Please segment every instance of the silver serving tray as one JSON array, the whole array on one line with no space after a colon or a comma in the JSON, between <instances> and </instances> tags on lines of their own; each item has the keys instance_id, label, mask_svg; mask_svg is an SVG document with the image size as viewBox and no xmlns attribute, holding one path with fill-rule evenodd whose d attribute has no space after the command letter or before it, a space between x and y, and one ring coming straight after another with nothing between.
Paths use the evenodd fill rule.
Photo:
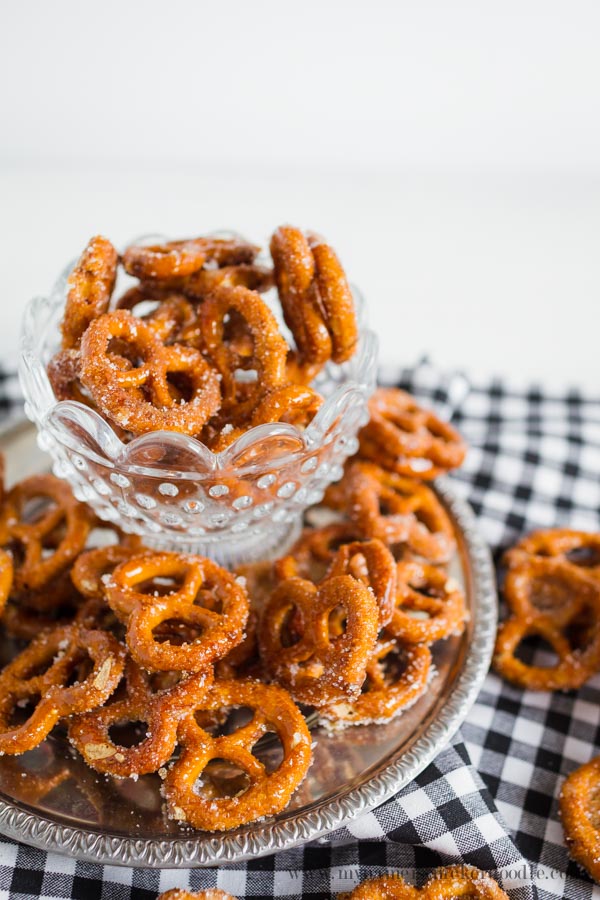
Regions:
<instances>
[{"instance_id":1,"label":"silver serving tray","mask_svg":"<svg viewBox=\"0 0 600 900\"><path fill-rule=\"evenodd\" d=\"M470 616L464 635L434 645L436 673L427 692L413 707L387 725L354 727L333 735L314 730L314 761L307 777L284 813L225 834L198 833L165 817L156 776L119 780L99 776L86 766L67 742L64 730L58 729L38 748L19 757L0 758L0 834L35 846L92 862L149 867L191 867L232 862L280 851L320 837L383 803L411 781L443 749L464 720L478 694L489 665L496 629L497 605L493 567L487 546L478 534L472 509L458 496L450 479L440 479L434 486L453 519L459 549L451 573L464 585ZM6 454L9 484L33 472L48 469L48 459L36 448L34 428L25 424L0 433L0 445ZM9 648L0 636L0 655L5 657Z\"/></svg>"}]
</instances>

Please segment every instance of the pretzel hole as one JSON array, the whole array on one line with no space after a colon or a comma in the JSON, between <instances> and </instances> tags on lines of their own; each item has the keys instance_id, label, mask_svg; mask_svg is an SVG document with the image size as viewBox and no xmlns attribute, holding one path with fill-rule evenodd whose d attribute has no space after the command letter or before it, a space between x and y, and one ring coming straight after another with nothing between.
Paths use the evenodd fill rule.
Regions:
<instances>
[{"instance_id":1,"label":"pretzel hole","mask_svg":"<svg viewBox=\"0 0 600 900\"><path fill-rule=\"evenodd\" d=\"M580 567L587 568L595 567L600 565L600 547L582 546L573 549L566 553L566 558L573 564Z\"/></svg>"},{"instance_id":2,"label":"pretzel hole","mask_svg":"<svg viewBox=\"0 0 600 900\"><path fill-rule=\"evenodd\" d=\"M330 638L334 639L342 636L347 631L347 611L345 607L340 605L330 611L328 619L328 629Z\"/></svg>"},{"instance_id":3,"label":"pretzel hole","mask_svg":"<svg viewBox=\"0 0 600 900\"><path fill-rule=\"evenodd\" d=\"M139 745L147 739L148 723L140 720L137 721L131 721L117 722L109 727L108 733L110 741L116 745L125 748L130 748Z\"/></svg>"},{"instance_id":4,"label":"pretzel hole","mask_svg":"<svg viewBox=\"0 0 600 900\"><path fill-rule=\"evenodd\" d=\"M406 670L408 661L408 657L405 651L399 648L391 648L370 663L367 671L367 677L361 688L362 694L388 687L400 681Z\"/></svg>"},{"instance_id":5,"label":"pretzel hole","mask_svg":"<svg viewBox=\"0 0 600 900\"><path fill-rule=\"evenodd\" d=\"M46 515L54 511L58 505L52 498L46 497L33 497L26 500L20 511L20 517L23 522L29 524L34 524L40 521Z\"/></svg>"},{"instance_id":6,"label":"pretzel hole","mask_svg":"<svg viewBox=\"0 0 600 900\"><path fill-rule=\"evenodd\" d=\"M192 644L200 638L204 632L202 626L196 625L192 625L187 621L174 618L163 621L153 629L153 640L157 643L167 643L176 646L181 646L187 644Z\"/></svg>"},{"instance_id":7,"label":"pretzel hole","mask_svg":"<svg viewBox=\"0 0 600 900\"><path fill-rule=\"evenodd\" d=\"M597 631L596 620L591 608L585 608L564 628L564 633L566 637L573 649L581 651L585 649L594 638Z\"/></svg>"},{"instance_id":8,"label":"pretzel hole","mask_svg":"<svg viewBox=\"0 0 600 900\"><path fill-rule=\"evenodd\" d=\"M298 643L301 639L300 629L300 610L293 604L286 612L281 625L280 632L280 642L283 648L287 648L291 647Z\"/></svg>"},{"instance_id":9,"label":"pretzel hole","mask_svg":"<svg viewBox=\"0 0 600 900\"><path fill-rule=\"evenodd\" d=\"M189 403L195 397L195 389L192 378L191 373L182 372L167 372L167 383L172 399L181 404Z\"/></svg>"},{"instance_id":10,"label":"pretzel hole","mask_svg":"<svg viewBox=\"0 0 600 900\"><path fill-rule=\"evenodd\" d=\"M227 759L215 758L209 762L196 782L193 789L194 793L206 799L228 799L240 796L246 792L252 785L251 779L243 769Z\"/></svg>"},{"instance_id":11,"label":"pretzel hole","mask_svg":"<svg viewBox=\"0 0 600 900\"><path fill-rule=\"evenodd\" d=\"M6 730L16 729L24 725L30 719L41 700L41 695L37 693L24 698L16 699L7 717L6 724Z\"/></svg>"},{"instance_id":12,"label":"pretzel hole","mask_svg":"<svg viewBox=\"0 0 600 900\"><path fill-rule=\"evenodd\" d=\"M144 357L139 352L135 343L117 337L113 337L109 340L106 352L117 366L122 369L139 368L144 362Z\"/></svg>"},{"instance_id":13,"label":"pretzel hole","mask_svg":"<svg viewBox=\"0 0 600 900\"><path fill-rule=\"evenodd\" d=\"M72 687L85 681L93 671L94 665L90 657L86 654L82 654L72 663L72 668L64 684L64 688Z\"/></svg>"},{"instance_id":14,"label":"pretzel hole","mask_svg":"<svg viewBox=\"0 0 600 900\"><path fill-rule=\"evenodd\" d=\"M208 716L206 711L198 710L194 716L197 722L201 727L215 738L234 734L237 730L249 724L252 720L256 711L248 707L234 707L219 710L217 714L209 715L214 712L210 710Z\"/></svg>"},{"instance_id":15,"label":"pretzel hole","mask_svg":"<svg viewBox=\"0 0 600 900\"><path fill-rule=\"evenodd\" d=\"M556 667L560 661L559 657L551 643L538 634L531 634L523 637L514 651L514 658L527 665L551 669Z\"/></svg>"},{"instance_id":16,"label":"pretzel hole","mask_svg":"<svg viewBox=\"0 0 600 900\"><path fill-rule=\"evenodd\" d=\"M178 578L174 576L156 576L143 582L136 586L136 592L155 597L165 597L170 596L180 591L183 585L183 578Z\"/></svg>"}]
</instances>

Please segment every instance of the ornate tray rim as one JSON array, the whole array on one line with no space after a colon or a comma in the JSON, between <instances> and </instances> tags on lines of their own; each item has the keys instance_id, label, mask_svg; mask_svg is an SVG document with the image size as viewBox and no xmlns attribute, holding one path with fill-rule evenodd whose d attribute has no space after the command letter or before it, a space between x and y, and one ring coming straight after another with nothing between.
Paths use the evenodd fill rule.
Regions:
<instances>
[{"instance_id":1,"label":"ornate tray rim","mask_svg":"<svg viewBox=\"0 0 600 900\"><path fill-rule=\"evenodd\" d=\"M476 699L490 664L497 623L497 600L494 570L489 549L477 530L475 516L469 504L460 497L449 479L443 477L435 482L436 490L448 508L462 537L473 593L473 622L471 639L463 664L441 710L407 751L402 752L380 771L342 796L325 801L314 810L299 811L283 821L268 821L255 824L248 833L185 836L161 840L119 836L60 823L0 798L0 834L45 850L64 854L84 861L126 866L185 868L237 862L291 848L320 837L380 805L413 780L448 743L465 719ZM0 431L0 439L7 440L12 432L21 432L25 424L18 423Z\"/></svg>"}]
</instances>

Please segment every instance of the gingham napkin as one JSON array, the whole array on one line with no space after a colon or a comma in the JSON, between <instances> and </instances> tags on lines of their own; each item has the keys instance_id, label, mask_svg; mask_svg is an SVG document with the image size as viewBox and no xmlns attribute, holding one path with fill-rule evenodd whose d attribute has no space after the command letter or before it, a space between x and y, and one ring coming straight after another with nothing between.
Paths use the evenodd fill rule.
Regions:
<instances>
[{"instance_id":1,"label":"gingham napkin","mask_svg":"<svg viewBox=\"0 0 600 900\"><path fill-rule=\"evenodd\" d=\"M396 870L420 884L437 865L468 863L494 873L514 900L550 900L557 897L582 900L600 895L585 874L567 856L557 815L557 795L564 776L600 751L600 676L576 693L551 695L520 691L489 675L477 702L458 736L413 783L384 805L320 841L286 852L222 868L162 871L91 865L6 841L0 841L0 898L47 898L95 900L153 900L159 891L172 887L219 887L241 898L328 898L349 889L365 878ZM461 374L444 375L425 361L409 371L382 371L382 381L407 388L458 424L471 447L466 463L453 480L475 509L482 533L497 553L527 529L552 525L600 530L600 397L587 397L574 390L550 394L539 388L513 388L501 381L473 385ZM18 415L12 376L0 373L0 410L6 415Z\"/></svg>"}]
</instances>

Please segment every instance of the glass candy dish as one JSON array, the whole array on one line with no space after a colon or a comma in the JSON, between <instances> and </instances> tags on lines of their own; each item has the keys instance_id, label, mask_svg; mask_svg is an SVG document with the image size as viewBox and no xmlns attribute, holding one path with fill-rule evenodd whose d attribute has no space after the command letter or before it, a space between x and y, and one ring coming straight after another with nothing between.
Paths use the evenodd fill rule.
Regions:
<instances>
[{"instance_id":1,"label":"glass candy dish","mask_svg":"<svg viewBox=\"0 0 600 900\"><path fill-rule=\"evenodd\" d=\"M56 401L45 368L60 344L59 324L64 310L67 279L74 261L63 272L48 297L35 297L24 312L19 373L26 401L25 412L38 428L38 445L52 455L54 472L69 482L77 498L89 504L102 519L117 524L124 532L139 534L148 546L205 554L226 566L279 554L298 534L305 508L319 502L327 485L341 477L344 460L358 449L356 434L368 418L367 402L376 382L377 339L365 325L362 298L354 289L361 338L354 357L342 365L328 364L312 385L324 396L324 403L306 430L284 423L263 424L250 429L221 453L214 453L195 438L171 432L153 432L124 443L98 413L78 401ZM283 323L275 290L263 295L280 322L282 331L291 344L291 339ZM114 296L118 296L134 281L120 271ZM166 238L151 234L143 242L156 243Z\"/></svg>"}]
</instances>

